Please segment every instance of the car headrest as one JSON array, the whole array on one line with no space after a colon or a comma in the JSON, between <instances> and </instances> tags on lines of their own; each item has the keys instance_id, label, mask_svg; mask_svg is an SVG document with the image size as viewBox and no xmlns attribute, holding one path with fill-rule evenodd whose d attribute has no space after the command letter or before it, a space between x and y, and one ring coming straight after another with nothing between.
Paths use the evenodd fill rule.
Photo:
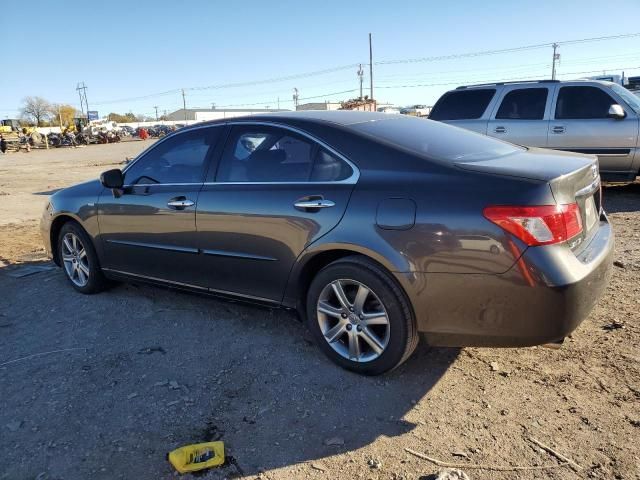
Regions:
<instances>
[{"instance_id":1,"label":"car headrest","mask_svg":"<svg viewBox=\"0 0 640 480\"><path fill-rule=\"evenodd\" d=\"M335 181L341 176L342 170L342 166L341 162L333 157L322 152L321 151L312 169L311 178L312 181Z\"/></svg>"},{"instance_id":2,"label":"car headrest","mask_svg":"<svg viewBox=\"0 0 640 480\"><path fill-rule=\"evenodd\" d=\"M249 179L251 181L267 181L276 177L277 179L280 166L286 159L286 151L279 149L275 150L255 150L250 156L247 164Z\"/></svg>"}]
</instances>

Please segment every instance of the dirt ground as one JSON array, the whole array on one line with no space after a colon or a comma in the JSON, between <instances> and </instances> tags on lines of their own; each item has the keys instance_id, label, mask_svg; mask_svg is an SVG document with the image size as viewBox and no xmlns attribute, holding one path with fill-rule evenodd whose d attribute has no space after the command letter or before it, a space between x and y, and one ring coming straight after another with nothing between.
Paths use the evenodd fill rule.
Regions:
<instances>
[{"instance_id":1,"label":"dirt ground","mask_svg":"<svg viewBox=\"0 0 640 480\"><path fill-rule=\"evenodd\" d=\"M223 439L230 460L226 466L201 474L198 478L430 479L442 468L406 450L460 466L471 479L640 479L640 184L604 188L604 201L616 231L616 261L610 286L590 316L560 349L435 349L422 344L407 363L389 375L369 379L342 370L326 360L291 313L259 308L142 285L124 284L96 296L79 295L67 284L60 269L47 269L37 227L47 196L59 188L96 176L149 145L139 141L74 149L0 155L0 479L167 479L176 475L164 456L171 450L184 444ZM568 465L534 443L533 438L574 462ZM43 267L44 271L23 277L32 266Z\"/></svg>"}]
</instances>

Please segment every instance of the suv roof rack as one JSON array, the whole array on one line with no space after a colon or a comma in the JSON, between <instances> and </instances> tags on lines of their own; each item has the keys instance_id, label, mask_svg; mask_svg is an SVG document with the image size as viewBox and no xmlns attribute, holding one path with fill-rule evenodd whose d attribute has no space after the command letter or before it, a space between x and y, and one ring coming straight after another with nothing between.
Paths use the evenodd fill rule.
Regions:
<instances>
[{"instance_id":1,"label":"suv roof rack","mask_svg":"<svg viewBox=\"0 0 640 480\"><path fill-rule=\"evenodd\" d=\"M543 79L545 80L524 80L516 81L498 82L494 82L481 84L477 84L465 86L460 86L456 87L456 90L459 90L474 87L495 86L512 84L531 83L558 83L561 81L557 80Z\"/></svg>"}]
</instances>

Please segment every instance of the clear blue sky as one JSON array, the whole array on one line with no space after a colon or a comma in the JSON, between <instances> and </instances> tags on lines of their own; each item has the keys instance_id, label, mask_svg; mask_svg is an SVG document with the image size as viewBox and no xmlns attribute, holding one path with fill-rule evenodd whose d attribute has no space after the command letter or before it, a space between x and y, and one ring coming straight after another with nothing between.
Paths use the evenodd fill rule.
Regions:
<instances>
[{"instance_id":1,"label":"clear blue sky","mask_svg":"<svg viewBox=\"0 0 640 480\"><path fill-rule=\"evenodd\" d=\"M180 108L183 101L179 92L128 101L117 101L179 89L277 78L368 61L368 32L374 35L374 61L420 58L507 48L558 41L640 32L640 0L617 0L591 8L588 0L541 1L365 1L325 0L316 2L270 1L94 1L90 2L37 0L28 2L3 2L0 12L0 36L2 40L2 69L0 95L0 118L17 117L23 97L36 94L52 101L79 106L76 84L83 80L88 86L89 107L104 116L111 111L151 114L156 104L161 112ZM374 66L374 97L399 105L418 103L432 104L442 92L463 83L550 76L552 49L541 48L517 52L437 61ZM357 93L330 94L359 88L355 67L329 73L257 85L203 90L187 90L187 107L202 107L249 104L274 107L291 108L292 88L298 87L301 98L320 96L316 101L344 99ZM567 45L561 47L560 78L574 78L608 72L640 75L640 37Z\"/></svg>"}]
</instances>

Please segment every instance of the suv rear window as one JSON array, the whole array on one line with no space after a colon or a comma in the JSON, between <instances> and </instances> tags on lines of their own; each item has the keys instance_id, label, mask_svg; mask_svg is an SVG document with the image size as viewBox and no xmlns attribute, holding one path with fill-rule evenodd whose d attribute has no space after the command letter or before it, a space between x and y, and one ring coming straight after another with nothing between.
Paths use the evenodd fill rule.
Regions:
<instances>
[{"instance_id":1,"label":"suv rear window","mask_svg":"<svg viewBox=\"0 0 640 480\"><path fill-rule=\"evenodd\" d=\"M437 101L428 118L435 120L448 120L477 119L481 117L487 108L496 91L495 89L471 89L467 90L457 90L446 93Z\"/></svg>"}]
</instances>

